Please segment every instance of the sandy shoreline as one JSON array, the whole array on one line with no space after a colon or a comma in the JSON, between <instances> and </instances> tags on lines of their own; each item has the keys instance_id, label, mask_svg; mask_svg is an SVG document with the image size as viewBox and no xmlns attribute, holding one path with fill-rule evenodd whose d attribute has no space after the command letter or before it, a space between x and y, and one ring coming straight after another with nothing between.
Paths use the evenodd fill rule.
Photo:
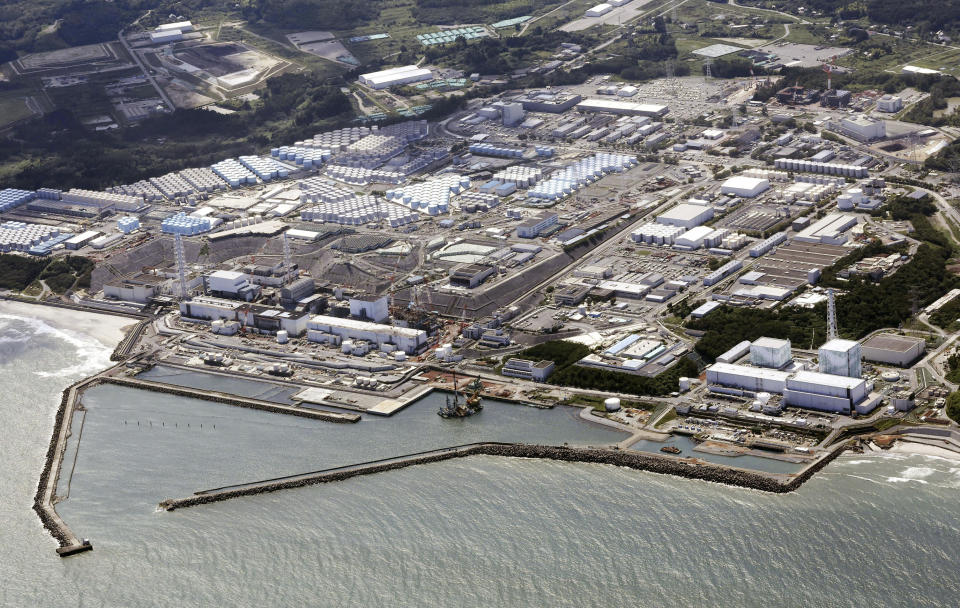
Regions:
<instances>
[{"instance_id":1,"label":"sandy shoreline","mask_svg":"<svg viewBox=\"0 0 960 608\"><path fill-rule=\"evenodd\" d=\"M932 456L947 459L960 461L960 454L947 449L929 445L901 440L889 449L889 451L895 453L910 454Z\"/></svg>"},{"instance_id":2,"label":"sandy shoreline","mask_svg":"<svg viewBox=\"0 0 960 608\"><path fill-rule=\"evenodd\" d=\"M107 348L113 349L123 338L127 329L138 322L134 319L101 313L87 312L37 304L7 300L0 300L0 315L9 315L40 320L59 329L83 334L93 338Z\"/></svg>"}]
</instances>

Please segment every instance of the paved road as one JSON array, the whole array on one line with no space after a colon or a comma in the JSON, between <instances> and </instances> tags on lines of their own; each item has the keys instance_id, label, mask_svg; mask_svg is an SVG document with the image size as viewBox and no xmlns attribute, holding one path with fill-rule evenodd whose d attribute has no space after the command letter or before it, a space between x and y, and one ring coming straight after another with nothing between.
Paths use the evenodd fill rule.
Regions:
<instances>
[{"instance_id":1,"label":"paved road","mask_svg":"<svg viewBox=\"0 0 960 608\"><path fill-rule=\"evenodd\" d=\"M118 32L118 38L125 48L128 53L132 58L155 89L170 111L174 111L176 107L172 101L153 76L149 67L144 64L137 52L134 51L126 39L123 30Z\"/></svg>"}]
</instances>

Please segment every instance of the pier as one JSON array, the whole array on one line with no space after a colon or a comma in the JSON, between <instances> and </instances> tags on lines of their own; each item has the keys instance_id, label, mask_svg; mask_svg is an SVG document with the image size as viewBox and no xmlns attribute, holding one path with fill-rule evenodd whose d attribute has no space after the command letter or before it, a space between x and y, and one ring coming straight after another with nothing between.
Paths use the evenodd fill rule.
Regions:
<instances>
[{"instance_id":1,"label":"pier","mask_svg":"<svg viewBox=\"0 0 960 608\"><path fill-rule=\"evenodd\" d=\"M242 497L332 482L424 464L477 455L543 459L572 462L607 464L651 472L707 481L773 493L786 493L794 491L830 462L847 449L847 444L838 445L823 457L797 474L787 477L707 463L701 461L648 453L598 448L580 448L492 442L484 442L456 446L265 480L199 491L188 497L165 500L159 503L159 508L170 511Z\"/></svg>"},{"instance_id":2,"label":"pier","mask_svg":"<svg viewBox=\"0 0 960 608\"><path fill-rule=\"evenodd\" d=\"M235 406L261 410L269 412L296 416L335 423L356 423L362 418L358 414L336 412L283 404L246 397L242 397L215 391L176 386L152 381L125 377L109 377L100 377L99 382L105 383L199 399Z\"/></svg>"}]
</instances>

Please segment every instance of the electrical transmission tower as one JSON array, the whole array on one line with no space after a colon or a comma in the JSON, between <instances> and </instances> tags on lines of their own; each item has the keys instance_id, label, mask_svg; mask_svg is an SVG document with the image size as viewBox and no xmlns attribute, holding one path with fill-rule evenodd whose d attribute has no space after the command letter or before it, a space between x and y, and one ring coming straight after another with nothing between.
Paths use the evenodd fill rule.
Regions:
<instances>
[{"instance_id":1,"label":"electrical transmission tower","mask_svg":"<svg viewBox=\"0 0 960 608\"><path fill-rule=\"evenodd\" d=\"M182 234L176 233L174 237L174 253L177 266L179 283L179 295L181 299L187 299L186 270L186 264L182 238Z\"/></svg>"}]
</instances>

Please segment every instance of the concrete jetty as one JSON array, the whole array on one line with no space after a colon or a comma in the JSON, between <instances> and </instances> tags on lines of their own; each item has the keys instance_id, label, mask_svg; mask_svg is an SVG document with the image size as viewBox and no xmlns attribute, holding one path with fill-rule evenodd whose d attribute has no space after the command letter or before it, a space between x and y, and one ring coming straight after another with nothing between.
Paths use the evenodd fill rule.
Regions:
<instances>
[{"instance_id":1,"label":"concrete jetty","mask_svg":"<svg viewBox=\"0 0 960 608\"><path fill-rule=\"evenodd\" d=\"M799 473L787 477L707 463L696 460L614 449L584 448L489 442L456 446L318 471L201 491L189 497L165 500L158 504L163 509L169 511L242 497L336 481L423 464L476 455L486 455L523 458L535 458L574 462L600 463L712 482L774 493L793 492L846 449L846 444L837 446L822 458Z\"/></svg>"},{"instance_id":2,"label":"concrete jetty","mask_svg":"<svg viewBox=\"0 0 960 608\"><path fill-rule=\"evenodd\" d=\"M71 385L63 393L60 405L56 413L54 428L35 496L33 508L37 513L43 525L59 543L57 552L62 558L89 550L93 547L88 540L77 537L61 518L55 509L57 498L56 492L63 464L63 458L71 432L73 416L83 390L96 383L98 378L89 378Z\"/></svg>"},{"instance_id":3,"label":"concrete jetty","mask_svg":"<svg viewBox=\"0 0 960 608\"><path fill-rule=\"evenodd\" d=\"M362 417L358 414L335 412L282 404L251 398L238 396L215 391L176 386L152 381L125 377L101 377L100 382L105 383L199 399L240 407L296 416L336 423L357 423Z\"/></svg>"}]
</instances>

